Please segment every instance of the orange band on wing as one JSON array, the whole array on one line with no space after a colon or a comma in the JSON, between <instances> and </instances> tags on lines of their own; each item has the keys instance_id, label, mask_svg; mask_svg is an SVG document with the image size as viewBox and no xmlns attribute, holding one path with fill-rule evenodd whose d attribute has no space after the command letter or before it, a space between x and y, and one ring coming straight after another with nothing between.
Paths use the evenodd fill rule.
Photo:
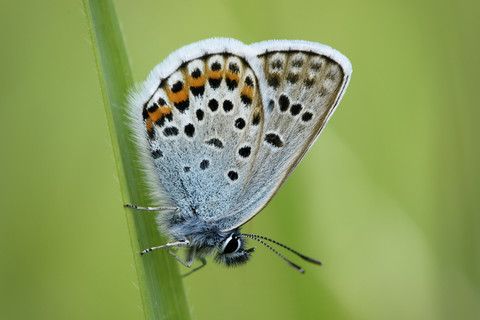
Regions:
<instances>
[{"instance_id":1,"label":"orange band on wing","mask_svg":"<svg viewBox=\"0 0 480 320\"><path fill-rule=\"evenodd\" d=\"M149 133L153 128L153 123L151 119L152 118L147 118L146 123L146 128Z\"/></svg>"},{"instance_id":2,"label":"orange band on wing","mask_svg":"<svg viewBox=\"0 0 480 320\"><path fill-rule=\"evenodd\" d=\"M213 71L211 70L207 72L207 77L213 79L220 79L222 76L221 70Z\"/></svg>"},{"instance_id":3,"label":"orange band on wing","mask_svg":"<svg viewBox=\"0 0 480 320\"><path fill-rule=\"evenodd\" d=\"M204 85L205 85L205 76L197 77L199 78L194 78L190 76L187 79L188 85L191 87L200 87Z\"/></svg>"},{"instance_id":4,"label":"orange band on wing","mask_svg":"<svg viewBox=\"0 0 480 320\"><path fill-rule=\"evenodd\" d=\"M162 118L163 114L163 113L160 108L156 108L154 112L148 112L149 116L149 119L153 122L155 122Z\"/></svg>"},{"instance_id":5,"label":"orange band on wing","mask_svg":"<svg viewBox=\"0 0 480 320\"><path fill-rule=\"evenodd\" d=\"M172 111L172 109L170 107L166 106L160 106L159 108L160 112L164 115L170 114Z\"/></svg>"},{"instance_id":6,"label":"orange band on wing","mask_svg":"<svg viewBox=\"0 0 480 320\"><path fill-rule=\"evenodd\" d=\"M228 70L226 75L227 77L230 81L237 81L238 84L239 80L239 75L229 71Z\"/></svg>"},{"instance_id":7,"label":"orange band on wing","mask_svg":"<svg viewBox=\"0 0 480 320\"><path fill-rule=\"evenodd\" d=\"M174 103L178 103L184 101L188 99L189 90L187 86L184 86L179 92L173 93L168 87L166 91L168 97L170 101Z\"/></svg>"},{"instance_id":8,"label":"orange band on wing","mask_svg":"<svg viewBox=\"0 0 480 320\"><path fill-rule=\"evenodd\" d=\"M244 86L241 93L242 95L246 95L252 99L253 99L253 97L254 89L252 87Z\"/></svg>"}]
</instances>

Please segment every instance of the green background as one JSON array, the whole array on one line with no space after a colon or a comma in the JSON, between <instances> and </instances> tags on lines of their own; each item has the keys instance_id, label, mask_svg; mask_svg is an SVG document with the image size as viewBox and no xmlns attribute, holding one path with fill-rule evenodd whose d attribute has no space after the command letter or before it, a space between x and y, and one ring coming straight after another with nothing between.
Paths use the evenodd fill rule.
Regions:
<instances>
[{"instance_id":1,"label":"green background","mask_svg":"<svg viewBox=\"0 0 480 320\"><path fill-rule=\"evenodd\" d=\"M228 269L210 262L206 268L183 280L194 319L480 319L480 176L478 79L480 50L480 6L478 1L248 1L115 1L136 81L142 81L153 67L179 46L214 36L232 37L248 43L269 39L303 39L325 43L341 51L351 60L354 70L349 89L326 130L270 205L245 227L245 231L269 236L325 262L321 268L293 259L306 268L306 275L300 275L265 248L259 247L250 263L238 269ZM0 159L0 319L143 319L126 223L85 16L81 1L2 1L0 8L0 144L2 152Z\"/></svg>"}]
</instances>

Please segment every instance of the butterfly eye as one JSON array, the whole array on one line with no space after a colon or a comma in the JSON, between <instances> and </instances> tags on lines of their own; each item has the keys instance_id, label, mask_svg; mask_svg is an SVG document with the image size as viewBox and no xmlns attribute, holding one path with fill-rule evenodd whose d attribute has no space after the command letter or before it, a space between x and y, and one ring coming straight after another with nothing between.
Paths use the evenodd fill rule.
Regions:
<instances>
[{"instance_id":1,"label":"butterfly eye","mask_svg":"<svg viewBox=\"0 0 480 320\"><path fill-rule=\"evenodd\" d=\"M223 264L227 266L235 266L243 264L247 262L251 254L254 250L254 248L244 249L245 242L237 232L229 235L222 243L222 245L215 256L215 262Z\"/></svg>"},{"instance_id":2,"label":"butterfly eye","mask_svg":"<svg viewBox=\"0 0 480 320\"><path fill-rule=\"evenodd\" d=\"M234 236L230 236L227 240L225 245L223 249L223 254L230 254L235 252L239 249L241 245L240 240L239 238Z\"/></svg>"}]
</instances>

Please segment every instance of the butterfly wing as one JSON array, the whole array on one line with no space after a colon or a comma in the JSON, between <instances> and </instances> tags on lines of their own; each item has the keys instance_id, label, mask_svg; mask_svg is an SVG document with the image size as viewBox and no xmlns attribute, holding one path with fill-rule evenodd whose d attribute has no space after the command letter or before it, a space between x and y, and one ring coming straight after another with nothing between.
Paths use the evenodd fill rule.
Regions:
<instances>
[{"instance_id":1,"label":"butterfly wing","mask_svg":"<svg viewBox=\"0 0 480 320\"><path fill-rule=\"evenodd\" d=\"M339 53L323 45L299 41L269 41L248 46L234 39L208 39L179 49L153 70L145 83L132 96L129 103L136 133L136 141L144 151L143 162L154 195L160 195L163 203L180 208L175 214L184 219L196 215L222 230L234 229L249 220L265 206L285 181L320 133L339 101L348 83L351 70L348 60Z\"/></svg>"},{"instance_id":2,"label":"butterfly wing","mask_svg":"<svg viewBox=\"0 0 480 320\"><path fill-rule=\"evenodd\" d=\"M250 178L237 199L234 208L221 220L225 230L235 229L246 222L263 209L283 184L315 141L337 106L348 85L352 69L349 60L338 52L324 45L301 41L268 41L252 45L252 49L258 52L257 61L252 62L259 80L264 115L259 147L249 176Z\"/></svg>"},{"instance_id":3,"label":"butterfly wing","mask_svg":"<svg viewBox=\"0 0 480 320\"><path fill-rule=\"evenodd\" d=\"M141 97L130 103L134 115L143 114L135 126L140 128L136 138L148 152L145 163L156 173L152 182L154 191L163 190L163 195L168 198L167 203L180 208L178 214L187 220L189 215L199 215L206 221L216 221L231 209L249 179L255 156L261 144L263 109L256 76L246 58L251 56L249 47L237 41L228 39L211 39L185 47L172 54L169 58L155 69L140 91ZM141 113L135 105L141 105Z\"/></svg>"}]
</instances>

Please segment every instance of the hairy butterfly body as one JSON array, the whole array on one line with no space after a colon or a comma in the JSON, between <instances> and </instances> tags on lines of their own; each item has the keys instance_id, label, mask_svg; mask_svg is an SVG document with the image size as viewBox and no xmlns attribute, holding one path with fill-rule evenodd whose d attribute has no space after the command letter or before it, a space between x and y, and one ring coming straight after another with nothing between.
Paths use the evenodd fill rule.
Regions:
<instances>
[{"instance_id":1,"label":"hairy butterfly body","mask_svg":"<svg viewBox=\"0 0 480 320\"><path fill-rule=\"evenodd\" d=\"M314 142L337 106L349 82L352 69L349 60L337 51L321 44L302 41L276 40L247 45L232 39L209 39L186 46L173 53L152 71L147 80L131 97L129 105L136 132L135 139L142 152L143 164L154 195L161 203L161 207L143 209L159 210L159 226L171 238L171 243L145 250L164 248L189 268L197 257L205 264L205 255L216 254L214 259L227 265L246 263L253 249L245 249L245 238L251 238L267 246L300 272L304 270L285 258L262 240L270 241L291 251L310 262L320 263L268 238L240 233L240 227L262 210L280 188ZM189 250L185 262L168 248L184 246Z\"/></svg>"}]
</instances>

